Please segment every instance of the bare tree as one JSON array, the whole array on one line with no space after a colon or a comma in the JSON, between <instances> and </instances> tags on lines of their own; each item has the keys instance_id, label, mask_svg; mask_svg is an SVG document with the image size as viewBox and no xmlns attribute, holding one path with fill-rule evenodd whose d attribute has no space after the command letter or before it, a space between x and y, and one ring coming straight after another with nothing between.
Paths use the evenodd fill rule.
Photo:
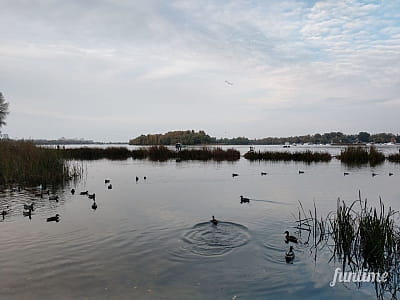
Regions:
<instances>
[{"instance_id":1,"label":"bare tree","mask_svg":"<svg viewBox=\"0 0 400 300\"><path fill-rule=\"evenodd\" d=\"M9 107L9 103L6 102L4 97L2 93L0 91L0 128L4 125L6 125L5 119L9 112L8 107Z\"/></svg>"}]
</instances>

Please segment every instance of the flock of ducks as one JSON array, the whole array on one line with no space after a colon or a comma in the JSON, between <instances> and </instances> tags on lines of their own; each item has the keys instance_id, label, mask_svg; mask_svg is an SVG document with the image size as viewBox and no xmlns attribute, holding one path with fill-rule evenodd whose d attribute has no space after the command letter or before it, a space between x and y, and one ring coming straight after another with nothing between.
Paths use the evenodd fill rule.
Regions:
<instances>
[{"instance_id":1,"label":"flock of ducks","mask_svg":"<svg viewBox=\"0 0 400 300\"><path fill-rule=\"evenodd\" d=\"M285 259L287 263L293 263L295 257L294 250L293 246L290 246L288 251L287 251L285 255ZM284 232L285 236L285 243L293 243L297 244L298 242L298 238L294 236L290 235L288 231L286 231ZM219 221L214 218L216 217L212 216L212 218L210 221L210 223L216 226L218 225ZM242 198L247 199L249 198L245 198L242 196L240 196Z\"/></svg>"},{"instance_id":2,"label":"flock of ducks","mask_svg":"<svg viewBox=\"0 0 400 300\"><path fill-rule=\"evenodd\" d=\"M372 177L374 177L380 174L373 172L371 173ZM269 174L266 172L261 172L261 176L265 176ZM240 175L237 173L232 173L232 177L236 177ZM304 174L305 172L306 171L300 170L299 169L298 174ZM347 176L351 174L348 172L343 172L344 176ZM389 176L393 176L395 174L391 172L388 173Z\"/></svg>"},{"instance_id":3,"label":"flock of ducks","mask_svg":"<svg viewBox=\"0 0 400 300\"><path fill-rule=\"evenodd\" d=\"M50 194L50 190L43 187L43 185L39 185L35 190L34 195L43 199L44 195L48 195L48 201L54 201L59 202L59 196L55 194ZM23 216L29 217L30 220L32 217L32 212L34 211L34 207L35 203L33 201L32 203L23 205ZM93 200L91 207L94 210L96 210L98 206L96 202L96 194L94 193L90 194L88 190L84 191L80 191L79 195L86 195L89 199ZM60 215L56 214L55 216L50 217L45 220L48 222L54 222L52 221L59 222L60 220ZM10 210L9 206L5 206L7 207L0 212L4 220L6 215L10 214ZM112 189L111 179L104 179L104 183L107 187L107 189ZM11 192L21 192L21 187L17 186L10 189ZM70 191L73 196L77 192L73 187ZM137 183L139 181L139 177L137 175L135 179ZM147 180L146 175L142 179Z\"/></svg>"}]
</instances>

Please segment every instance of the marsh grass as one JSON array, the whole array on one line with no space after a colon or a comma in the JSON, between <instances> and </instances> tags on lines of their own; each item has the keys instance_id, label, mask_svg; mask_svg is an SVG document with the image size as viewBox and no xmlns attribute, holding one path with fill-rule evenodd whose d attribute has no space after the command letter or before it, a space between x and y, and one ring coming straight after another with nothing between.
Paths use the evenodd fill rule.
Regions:
<instances>
[{"instance_id":1,"label":"marsh grass","mask_svg":"<svg viewBox=\"0 0 400 300\"><path fill-rule=\"evenodd\" d=\"M134 159L147 159L154 161L165 161L170 159L187 160L199 160L232 161L240 159L240 152L234 149L230 149L224 150L220 148L209 148L205 147L200 149L185 149L181 151L170 150L170 149L161 145L159 146L153 146L145 148L130 150L123 147L97 148L91 148L87 147L59 150L65 158L80 160L89 160L104 159L123 160L131 157Z\"/></svg>"},{"instance_id":2,"label":"marsh grass","mask_svg":"<svg viewBox=\"0 0 400 300\"><path fill-rule=\"evenodd\" d=\"M40 184L60 184L70 179L81 175L82 170L79 166L65 160L62 157L58 152L52 149L37 147L32 143L24 141L18 141L2 140L0 143L0 184L16 183L29 185Z\"/></svg>"},{"instance_id":3,"label":"marsh grass","mask_svg":"<svg viewBox=\"0 0 400 300\"><path fill-rule=\"evenodd\" d=\"M358 147L350 146L343 150L337 157L342 162L351 165L367 164L368 163L371 165L376 165L385 162L385 155L372 146L368 148L357 146Z\"/></svg>"},{"instance_id":4,"label":"marsh grass","mask_svg":"<svg viewBox=\"0 0 400 300\"><path fill-rule=\"evenodd\" d=\"M332 158L331 154L327 152L313 152L308 150L303 152L295 151L297 152L282 151L284 152L268 151L248 152L243 156L247 159L252 161L257 160L280 161L297 161L310 162L308 163L315 162L329 162Z\"/></svg>"},{"instance_id":5,"label":"marsh grass","mask_svg":"<svg viewBox=\"0 0 400 300\"><path fill-rule=\"evenodd\" d=\"M391 154L387 157L388 161L398 163L400 163L400 153L396 153L398 154Z\"/></svg>"},{"instance_id":6,"label":"marsh grass","mask_svg":"<svg viewBox=\"0 0 400 300\"><path fill-rule=\"evenodd\" d=\"M301 204L296 222L297 224L296 228L300 230L308 232L308 240L312 240L310 248L314 252L316 260L317 251L326 248L330 250L332 254L329 261L338 261L342 266L342 270L350 269L352 272L356 272L366 270L369 272L389 272L388 280L384 283L375 283L376 294L378 299L384 299L385 295L391 295L392 299L397 299L397 292L400 290L398 286L398 279L400 275L400 271L398 263L400 254L398 249L400 232L395 225L395 221L394 217L397 212L390 208L386 209L380 198L379 203L379 207L370 207L367 203L367 199L362 200L359 192L359 199L348 205L345 202L338 199L336 211L330 212L326 218L318 217L316 208L314 203L314 211L310 210L308 214L306 214Z\"/></svg>"}]
</instances>

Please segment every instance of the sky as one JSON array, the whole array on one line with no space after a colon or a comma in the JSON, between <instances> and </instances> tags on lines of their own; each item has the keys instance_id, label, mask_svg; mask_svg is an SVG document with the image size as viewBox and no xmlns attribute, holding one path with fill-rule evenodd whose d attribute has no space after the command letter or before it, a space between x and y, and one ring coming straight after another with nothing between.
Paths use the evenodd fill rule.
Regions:
<instances>
[{"instance_id":1,"label":"sky","mask_svg":"<svg viewBox=\"0 0 400 300\"><path fill-rule=\"evenodd\" d=\"M100 141L126 141L141 134L156 133L185 129L204 130L212 136L260 138L270 136L288 136L340 131L346 133L356 133L360 131L400 133L400 0L363 1L353 0L293 1L251 0L241 1L85 0L0 0L0 90L10 104L7 125L0 130L15 138L82 138Z\"/></svg>"}]
</instances>

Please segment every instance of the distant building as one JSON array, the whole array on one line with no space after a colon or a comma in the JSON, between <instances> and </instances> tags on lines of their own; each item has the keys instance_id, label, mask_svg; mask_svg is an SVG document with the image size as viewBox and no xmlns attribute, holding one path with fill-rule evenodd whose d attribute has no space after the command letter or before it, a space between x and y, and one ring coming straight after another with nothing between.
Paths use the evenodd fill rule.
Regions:
<instances>
[{"instance_id":1,"label":"distant building","mask_svg":"<svg viewBox=\"0 0 400 300\"><path fill-rule=\"evenodd\" d=\"M8 140L9 139L9 135L7 134L1 134L0 132L0 139L4 139Z\"/></svg>"}]
</instances>

